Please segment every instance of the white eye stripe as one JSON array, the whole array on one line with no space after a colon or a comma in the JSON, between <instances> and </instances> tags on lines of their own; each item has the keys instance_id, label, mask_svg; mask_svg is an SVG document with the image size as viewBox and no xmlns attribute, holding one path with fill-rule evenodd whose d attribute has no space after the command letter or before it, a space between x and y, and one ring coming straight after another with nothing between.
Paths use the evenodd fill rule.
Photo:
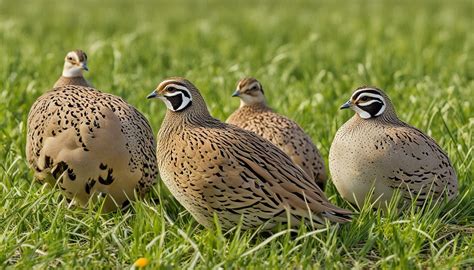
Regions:
<instances>
[{"instance_id":1,"label":"white eye stripe","mask_svg":"<svg viewBox=\"0 0 474 270\"><path fill-rule=\"evenodd\" d=\"M175 96L178 95L183 95L184 97L183 93L178 91L179 92L168 93L164 94L164 96L169 97Z\"/></svg>"},{"instance_id":2,"label":"white eye stripe","mask_svg":"<svg viewBox=\"0 0 474 270\"><path fill-rule=\"evenodd\" d=\"M359 100L363 97L369 97L376 98L382 100L382 102L384 102L384 98L380 95L371 93L363 93L359 95L357 99ZM352 95L355 96L355 95L356 94Z\"/></svg>"},{"instance_id":3,"label":"white eye stripe","mask_svg":"<svg viewBox=\"0 0 474 270\"><path fill-rule=\"evenodd\" d=\"M382 101L378 100L370 100L370 101L362 103L358 103L358 106L367 106L372 104L376 102L384 104Z\"/></svg>"},{"instance_id":4,"label":"white eye stripe","mask_svg":"<svg viewBox=\"0 0 474 270\"><path fill-rule=\"evenodd\" d=\"M175 84L168 84L165 88L165 90L170 87L172 87L180 90L187 91L185 92L189 93L189 90L185 87L181 85Z\"/></svg>"}]
</instances>

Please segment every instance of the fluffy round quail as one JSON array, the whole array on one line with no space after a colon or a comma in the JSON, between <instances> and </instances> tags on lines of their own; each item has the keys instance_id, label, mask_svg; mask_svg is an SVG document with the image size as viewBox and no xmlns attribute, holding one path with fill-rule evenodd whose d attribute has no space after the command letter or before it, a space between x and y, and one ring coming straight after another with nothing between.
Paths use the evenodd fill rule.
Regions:
<instances>
[{"instance_id":1,"label":"fluffy round quail","mask_svg":"<svg viewBox=\"0 0 474 270\"><path fill-rule=\"evenodd\" d=\"M457 177L448 157L433 139L429 137L419 130L399 120L390 99L382 90L372 87L362 87L355 90L348 102L342 105L341 109L349 108L355 111L355 115L338 130L330 149L329 160L329 167L333 182L342 197L351 202L362 206L370 190L374 187L374 193L371 197L375 207L384 207L391 198L395 189L400 189L403 197L407 202L416 199L416 205L421 205L431 197L436 199L447 196L450 200L458 194Z\"/></svg>"},{"instance_id":2,"label":"fluffy round quail","mask_svg":"<svg viewBox=\"0 0 474 270\"><path fill-rule=\"evenodd\" d=\"M156 154L155 150L156 146L152 130L148 122L142 114L119 97L99 91L93 88L71 84L57 87L39 97L32 106L28 116L27 131L26 154L30 166L34 171L36 180L45 181L60 188L68 198L73 200L82 206L86 206L90 200L94 200L100 195L105 197L103 211L108 212L124 206L129 203L129 199L135 199L135 191L138 196L143 196L155 181L157 174Z\"/></svg>"},{"instance_id":3,"label":"fluffy round quail","mask_svg":"<svg viewBox=\"0 0 474 270\"><path fill-rule=\"evenodd\" d=\"M87 56L85 52L81 50L73 50L75 51L68 52L65 58L65 61L63 69L62 76L58 79L54 85L54 87L59 87L67 85L75 85L91 87L93 86L83 77L83 70L88 71L87 60Z\"/></svg>"},{"instance_id":4,"label":"fluffy round quail","mask_svg":"<svg viewBox=\"0 0 474 270\"><path fill-rule=\"evenodd\" d=\"M318 150L309 137L298 124L290 119L275 112L268 106L266 102L262 85L255 78L244 78L238 82L236 90L232 96L240 98L240 107L228 118L226 122L255 133L270 141L288 155L292 160L296 164L301 168L323 189L327 177L324 162Z\"/></svg>"},{"instance_id":5,"label":"fluffy round quail","mask_svg":"<svg viewBox=\"0 0 474 270\"><path fill-rule=\"evenodd\" d=\"M242 228L251 228L266 223L266 228L271 228L278 222L288 222L293 226L299 226L301 219L320 227L327 220L335 222L346 222L350 220L350 212L332 205L326 198L320 188L283 152L271 143L252 132L221 122L210 115L204 100L194 85L184 78L170 78L161 83L147 98L159 98L165 103L168 109L158 134L157 143L158 166L161 178L174 196L194 217L198 222L207 227L213 227L213 215L216 214L223 228L228 229L238 224L242 217Z\"/></svg>"}]
</instances>

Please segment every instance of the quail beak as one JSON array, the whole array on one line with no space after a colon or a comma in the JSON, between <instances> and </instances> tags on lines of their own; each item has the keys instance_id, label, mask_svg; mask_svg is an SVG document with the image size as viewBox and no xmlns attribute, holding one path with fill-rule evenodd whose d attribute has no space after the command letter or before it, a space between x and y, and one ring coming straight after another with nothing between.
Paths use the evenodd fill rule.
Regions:
<instances>
[{"instance_id":1,"label":"quail beak","mask_svg":"<svg viewBox=\"0 0 474 270\"><path fill-rule=\"evenodd\" d=\"M240 96L240 93L238 89L234 91L232 95L232 97L236 97Z\"/></svg>"},{"instance_id":2,"label":"quail beak","mask_svg":"<svg viewBox=\"0 0 474 270\"><path fill-rule=\"evenodd\" d=\"M150 99L159 97L155 90L147 96L147 99Z\"/></svg>"},{"instance_id":3,"label":"quail beak","mask_svg":"<svg viewBox=\"0 0 474 270\"><path fill-rule=\"evenodd\" d=\"M350 108L352 104L352 103L350 100L348 101L341 106L340 108L341 110L344 109Z\"/></svg>"},{"instance_id":4,"label":"quail beak","mask_svg":"<svg viewBox=\"0 0 474 270\"><path fill-rule=\"evenodd\" d=\"M80 66L83 70L88 71L89 70L87 64L85 63L80 63Z\"/></svg>"}]
</instances>

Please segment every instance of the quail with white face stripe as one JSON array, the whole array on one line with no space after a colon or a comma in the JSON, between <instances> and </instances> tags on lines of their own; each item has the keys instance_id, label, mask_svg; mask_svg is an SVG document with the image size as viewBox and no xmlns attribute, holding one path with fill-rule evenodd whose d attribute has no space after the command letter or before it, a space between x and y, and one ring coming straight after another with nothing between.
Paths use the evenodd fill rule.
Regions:
<instances>
[{"instance_id":1,"label":"quail with white face stripe","mask_svg":"<svg viewBox=\"0 0 474 270\"><path fill-rule=\"evenodd\" d=\"M192 104L192 98L191 94L187 88L179 84L175 83L171 80L169 84L166 84L165 92L162 96L158 96L154 90L147 98L152 98L157 97L163 101L166 105L169 110L176 112L178 112L186 108ZM165 80L163 83L167 83Z\"/></svg>"},{"instance_id":2,"label":"quail with white face stripe","mask_svg":"<svg viewBox=\"0 0 474 270\"><path fill-rule=\"evenodd\" d=\"M323 189L327 178L324 162L317 147L313 144L312 140L297 123L286 117L275 112L268 106L264 95L264 91L260 82L253 78L244 78L238 82L236 90L232 96L240 98L240 108L230 115L226 122L247 130L251 131L268 140L278 147L290 157L294 163L304 170L310 177L314 179L315 183Z\"/></svg>"},{"instance_id":3,"label":"quail with white face stripe","mask_svg":"<svg viewBox=\"0 0 474 270\"><path fill-rule=\"evenodd\" d=\"M376 207L384 207L393 195L395 189L401 189L402 197L407 201L416 200L416 204L420 205L430 198L436 199L446 197L452 200L458 193L457 176L446 153L438 146L434 140L426 135L421 131L399 120L388 96L381 90L374 87L362 87L355 90L349 101L342 105L341 109L351 108L357 113L337 131L329 152L329 166L333 182L342 197L355 204L362 205L372 187L375 189L372 199Z\"/></svg>"},{"instance_id":4,"label":"quail with white face stripe","mask_svg":"<svg viewBox=\"0 0 474 270\"><path fill-rule=\"evenodd\" d=\"M351 100L341 106L341 109L352 108L361 118L366 119L379 116L384 112L386 107L386 103L384 98L381 94L374 90L370 88L361 88L353 93ZM354 100L354 103L351 101Z\"/></svg>"},{"instance_id":5,"label":"quail with white face stripe","mask_svg":"<svg viewBox=\"0 0 474 270\"><path fill-rule=\"evenodd\" d=\"M350 212L332 205L312 179L293 163L287 155L271 143L252 132L221 122L210 115L204 100L194 85L184 78L171 78L161 82L147 98L159 98L164 101L168 109L158 134L157 145L158 166L161 178L174 196L193 216L198 222L208 227L212 227L214 223L213 219L216 214L223 228L228 229L238 224L241 219L243 228L253 228L266 223L266 229L272 228L279 222L291 222L291 226L298 226L302 220L317 227L325 226L325 221L346 222L350 220Z\"/></svg>"}]
</instances>

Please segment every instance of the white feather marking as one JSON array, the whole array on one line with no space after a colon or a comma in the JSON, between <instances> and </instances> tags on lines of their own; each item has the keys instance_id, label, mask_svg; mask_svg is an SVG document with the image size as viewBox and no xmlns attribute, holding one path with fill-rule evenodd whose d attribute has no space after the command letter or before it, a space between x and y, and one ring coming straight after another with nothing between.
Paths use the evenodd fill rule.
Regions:
<instances>
[{"instance_id":1,"label":"white feather marking","mask_svg":"<svg viewBox=\"0 0 474 270\"><path fill-rule=\"evenodd\" d=\"M185 96L181 93L182 95L182 100L183 100L180 107L176 110L179 111L185 108L192 100L192 99Z\"/></svg>"},{"instance_id":2,"label":"white feather marking","mask_svg":"<svg viewBox=\"0 0 474 270\"><path fill-rule=\"evenodd\" d=\"M177 92L169 93L164 94L164 97L170 97L178 95L182 95L182 102L180 106L176 109L174 109L171 103L165 98L162 100L166 100L165 103L168 109L172 110L173 111L179 111L185 108L192 100L192 96L188 89L185 87L180 85L174 84L168 84L165 89L171 87L184 91L189 95L189 97L185 96L182 92L178 91Z\"/></svg>"},{"instance_id":3,"label":"white feather marking","mask_svg":"<svg viewBox=\"0 0 474 270\"><path fill-rule=\"evenodd\" d=\"M354 107L360 106L364 107L376 102L382 103L382 106L375 116L377 116L381 115L384 111L386 107L385 103L385 99L381 95L369 93L362 93L358 98L358 100L365 96L380 99L378 100L371 100L367 102L363 103L358 103L358 105ZM362 118L366 119L368 119L363 117L361 116L363 115L359 114ZM359 91L363 90L365 89L362 89ZM369 116L371 115L367 113Z\"/></svg>"},{"instance_id":4,"label":"white feather marking","mask_svg":"<svg viewBox=\"0 0 474 270\"><path fill-rule=\"evenodd\" d=\"M355 112L362 118L364 119L368 119L371 118L371 115L367 112L361 109L356 106L354 106L352 107Z\"/></svg>"},{"instance_id":5,"label":"white feather marking","mask_svg":"<svg viewBox=\"0 0 474 270\"><path fill-rule=\"evenodd\" d=\"M170 102L166 97L162 96L158 96L158 98L164 102L166 106L169 110L174 111L174 109L171 103Z\"/></svg>"},{"instance_id":6,"label":"white feather marking","mask_svg":"<svg viewBox=\"0 0 474 270\"><path fill-rule=\"evenodd\" d=\"M78 77L82 76L82 68L78 66L68 66L70 67L65 67L62 73L62 76L65 77Z\"/></svg>"},{"instance_id":7,"label":"white feather marking","mask_svg":"<svg viewBox=\"0 0 474 270\"><path fill-rule=\"evenodd\" d=\"M360 106L364 106L364 107L372 104L376 102L378 103L382 103L383 104L380 100L370 100L370 101L362 103L359 102L358 105Z\"/></svg>"},{"instance_id":8,"label":"white feather marking","mask_svg":"<svg viewBox=\"0 0 474 270\"><path fill-rule=\"evenodd\" d=\"M384 111L386 107L385 102L379 111L375 116L377 116L381 115Z\"/></svg>"},{"instance_id":9,"label":"white feather marking","mask_svg":"<svg viewBox=\"0 0 474 270\"><path fill-rule=\"evenodd\" d=\"M352 94L352 97L356 96L357 94L361 92L370 90L374 91L378 91L376 89L372 88L362 88L364 89L360 89L356 91Z\"/></svg>"},{"instance_id":10,"label":"white feather marking","mask_svg":"<svg viewBox=\"0 0 474 270\"><path fill-rule=\"evenodd\" d=\"M367 93L363 93L358 97L358 101L361 97L365 97L364 96L376 98L382 100L382 102L385 102L384 98L380 95L379 94Z\"/></svg>"},{"instance_id":11,"label":"white feather marking","mask_svg":"<svg viewBox=\"0 0 474 270\"><path fill-rule=\"evenodd\" d=\"M163 84L164 85L165 85L171 82L176 82L176 80L172 79L168 79L170 80L165 80L160 83L157 88L157 89L161 89ZM172 85L176 86L176 84L169 84Z\"/></svg>"},{"instance_id":12,"label":"white feather marking","mask_svg":"<svg viewBox=\"0 0 474 270\"><path fill-rule=\"evenodd\" d=\"M189 90L185 87L181 85L175 84L170 84L166 86L165 90L170 87L171 87L185 91L190 94Z\"/></svg>"}]
</instances>

